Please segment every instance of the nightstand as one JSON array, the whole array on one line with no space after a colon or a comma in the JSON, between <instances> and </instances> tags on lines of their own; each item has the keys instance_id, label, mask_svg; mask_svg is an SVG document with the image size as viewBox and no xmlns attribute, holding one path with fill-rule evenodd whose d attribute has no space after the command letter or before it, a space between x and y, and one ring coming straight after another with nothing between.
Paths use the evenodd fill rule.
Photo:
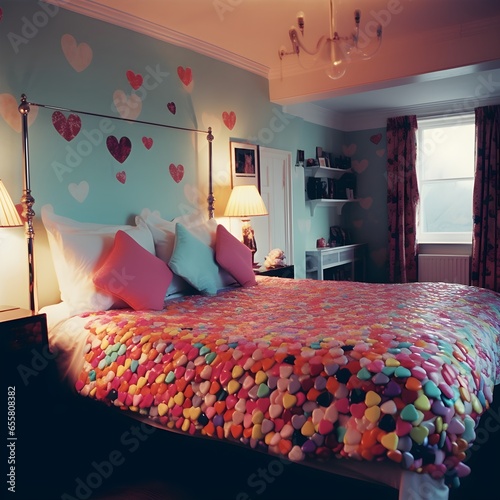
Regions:
<instances>
[{"instance_id":1,"label":"nightstand","mask_svg":"<svg viewBox=\"0 0 500 500\"><path fill-rule=\"evenodd\" d=\"M2 358L2 369L5 373L2 379L6 386L15 387L16 399L16 406L40 397L49 379L52 383L55 372L54 356L49 350L46 314L34 314L28 310L12 307L0 306L0 350Z\"/></svg>"},{"instance_id":2,"label":"nightstand","mask_svg":"<svg viewBox=\"0 0 500 500\"><path fill-rule=\"evenodd\" d=\"M277 267L268 269L264 267L261 267L253 270L256 275L266 276L270 276L284 278L294 278L294 265L289 265L287 266Z\"/></svg>"},{"instance_id":3,"label":"nightstand","mask_svg":"<svg viewBox=\"0 0 500 500\"><path fill-rule=\"evenodd\" d=\"M31 488L36 480L35 470L49 459L54 440L58 437L50 430L48 423L54 420L54 404L53 391L57 386L57 374L53 354L49 351L46 314L33 314L28 310L12 307L0 306L0 333L1 379L2 399L5 410L3 414L4 423L2 427L7 448L7 480L13 480L15 484L15 496L21 498L34 498Z\"/></svg>"}]
</instances>

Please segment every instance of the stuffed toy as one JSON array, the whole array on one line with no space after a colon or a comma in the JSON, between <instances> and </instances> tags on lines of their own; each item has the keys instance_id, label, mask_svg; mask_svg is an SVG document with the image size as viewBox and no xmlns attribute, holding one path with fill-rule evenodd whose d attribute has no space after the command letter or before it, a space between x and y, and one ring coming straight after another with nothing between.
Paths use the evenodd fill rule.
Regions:
<instances>
[{"instance_id":1,"label":"stuffed toy","mask_svg":"<svg viewBox=\"0 0 500 500\"><path fill-rule=\"evenodd\" d=\"M284 252L280 249L277 248L270 251L268 255L266 256L264 264L266 268L282 267L286 265L285 261L286 259Z\"/></svg>"}]
</instances>

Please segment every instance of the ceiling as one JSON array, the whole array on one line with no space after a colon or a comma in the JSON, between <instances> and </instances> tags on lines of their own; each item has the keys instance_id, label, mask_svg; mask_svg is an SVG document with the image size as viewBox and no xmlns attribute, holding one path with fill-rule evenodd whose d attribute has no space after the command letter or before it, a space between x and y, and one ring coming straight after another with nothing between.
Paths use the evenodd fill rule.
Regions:
<instances>
[{"instance_id":1,"label":"ceiling","mask_svg":"<svg viewBox=\"0 0 500 500\"><path fill-rule=\"evenodd\" d=\"M370 61L358 63L358 77L348 72L340 84L311 73L310 79L299 74L303 69L295 55L279 60L279 48L292 49L287 30L296 22L297 11L305 13L305 43L312 48L321 34L328 34L329 0L183 0L47 0L65 8L164 40L246 69L270 79L270 100L293 108L308 103L319 109L344 115L348 114L373 113L379 110L393 111L403 107L428 108L431 113L435 102L456 108L458 102L500 101L500 0L335 0L337 17L336 28L341 35L348 35L354 26L353 12L356 7L362 11L361 26L376 19L383 24L383 42L380 52ZM399 75L394 61L400 60L402 68L409 59L419 59L423 69L427 59L429 69L415 74L405 68ZM482 71L485 81L490 82L487 95L478 95L478 80ZM297 85L299 89L287 96L287 90ZM381 71L390 69L390 76L385 77ZM313 81L323 86L313 87ZM313 66L310 57L306 64Z\"/></svg>"}]
</instances>

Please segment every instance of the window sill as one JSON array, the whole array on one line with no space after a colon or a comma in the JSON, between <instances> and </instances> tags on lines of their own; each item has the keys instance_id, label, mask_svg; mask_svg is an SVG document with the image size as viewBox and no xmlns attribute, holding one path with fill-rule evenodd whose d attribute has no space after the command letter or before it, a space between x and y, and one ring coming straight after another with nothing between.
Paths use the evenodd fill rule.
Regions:
<instances>
[{"instance_id":1,"label":"window sill","mask_svg":"<svg viewBox=\"0 0 500 500\"><path fill-rule=\"evenodd\" d=\"M472 255L472 243L452 243L448 242L444 243L436 243L418 243L417 248L417 254L435 254L458 255Z\"/></svg>"}]
</instances>

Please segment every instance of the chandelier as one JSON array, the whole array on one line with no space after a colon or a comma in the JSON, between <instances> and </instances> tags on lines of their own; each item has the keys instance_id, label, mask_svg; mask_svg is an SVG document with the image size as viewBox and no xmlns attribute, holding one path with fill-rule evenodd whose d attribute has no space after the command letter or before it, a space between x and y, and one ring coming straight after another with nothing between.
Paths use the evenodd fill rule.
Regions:
<instances>
[{"instance_id":1,"label":"chandelier","mask_svg":"<svg viewBox=\"0 0 500 500\"><path fill-rule=\"evenodd\" d=\"M286 56L297 55L300 64L303 65L300 56L301 50L313 57L317 56L326 48L329 64L326 72L329 77L333 79L341 78L345 73L349 62L357 59L366 60L374 56L380 47L382 39L382 27L379 23L375 27L367 25L365 31L361 32L360 27L361 11L357 9L354 13L355 28L350 35L341 36L336 29L336 14L333 0L330 0L329 35L324 35L319 38L314 49L308 48L304 42L305 15L302 11L297 13L297 20L298 28L292 25L289 30L289 37L293 48L288 51L284 45L279 49L278 54L281 61Z\"/></svg>"}]
</instances>

